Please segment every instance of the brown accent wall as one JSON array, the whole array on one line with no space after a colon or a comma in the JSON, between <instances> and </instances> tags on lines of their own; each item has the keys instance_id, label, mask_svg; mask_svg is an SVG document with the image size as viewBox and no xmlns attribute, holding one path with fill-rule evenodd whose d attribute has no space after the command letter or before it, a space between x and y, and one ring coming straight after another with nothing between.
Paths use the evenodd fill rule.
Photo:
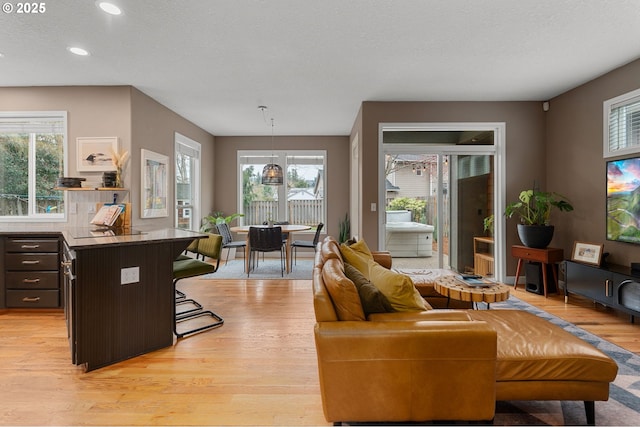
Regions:
<instances>
[{"instance_id":1,"label":"brown accent wall","mask_svg":"<svg viewBox=\"0 0 640 427\"><path fill-rule=\"evenodd\" d=\"M371 212L369 208L370 204L378 201L378 123L432 123L455 122L506 122L506 196L508 201L516 198L522 188L530 188L535 180L544 189L546 185L545 119L541 102L530 102L363 102L362 107L362 127L360 131L360 140L362 147L361 157L363 166L362 217L362 235L371 248L378 248L378 212ZM506 235L507 248L514 244L518 244L515 219L507 220ZM516 261L507 256L507 274L515 273Z\"/></svg>"},{"instance_id":2,"label":"brown accent wall","mask_svg":"<svg viewBox=\"0 0 640 427\"><path fill-rule=\"evenodd\" d=\"M174 189L175 157L174 153L175 131L201 144L202 186L201 196L202 216L207 215L213 206L214 192L213 165L215 161L214 144L214 137L200 128L175 113L132 86L131 91L132 119L132 156L130 160L133 166L131 180L131 199L134 205L133 214L135 225L150 229L169 227L174 227L175 210L172 203L168 208L169 216L165 218L141 218L141 175L140 171L141 159L141 149L147 149L169 157L170 161L169 186L169 201L174 201Z\"/></svg>"},{"instance_id":3,"label":"brown accent wall","mask_svg":"<svg viewBox=\"0 0 640 427\"><path fill-rule=\"evenodd\" d=\"M547 180L551 189L567 196L574 206L575 212L559 214L555 216L556 233L554 239L554 245L565 249L565 257L570 258L574 241L581 241L603 243L605 252L610 252L609 261L618 264L627 265L631 262L640 262L640 246L631 244L606 241L606 161L603 157L603 101L640 88L640 59L552 99L547 114Z\"/></svg>"},{"instance_id":4,"label":"brown accent wall","mask_svg":"<svg viewBox=\"0 0 640 427\"><path fill-rule=\"evenodd\" d=\"M67 111L68 123L68 176L86 177L88 181L101 181L102 173L78 173L76 166L76 137L118 136L121 150L128 150L131 156L124 172L125 186L130 189L129 199L133 207L132 226L149 228L174 227L174 207L169 205L169 217L153 219L140 219L140 149L144 148L170 156L170 177L173 176L174 146L174 133L178 132L202 144L202 211L207 214L213 205L214 191L213 179L214 149L214 137L131 86L74 86L70 87L0 87L0 111ZM170 200L173 200L174 185L171 177L169 182Z\"/></svg>"},{"instance_id":5,"label":"brown accent wall","mask_svg":"<svg viewBox=\"0 0 640 427\"><path fill-rule=\"evenodd\" d=\"M78 174L76 164L76 137L118 137L121 149L130 149L131 139L131 117L130 90L129 86L114 86L104 87L82 86L72 87L0 87L0 111L67 111L68 127L68 176L84 177L88 180L101 180L102 172Z\"/></svg>"},{"instance_id":6,"label":"brown accent wall","mask_svg":"<svg viewBox=\"0 0 640 427\"><path fill-rule=\"evenodd\" d=\"M349 202L349 138L345 136L274 136L274 150L327 150L325 193L328 197L327 202L327 218L325 226L326 233L338 237L338 222L348 210ZM219 210L229 214L237 211L238 165L237 150L271 150L271 136L254 137L218 136L216 140L216 156L214 180L219 184L215 197L215 210Z\"/></svg>"}]
</instances>

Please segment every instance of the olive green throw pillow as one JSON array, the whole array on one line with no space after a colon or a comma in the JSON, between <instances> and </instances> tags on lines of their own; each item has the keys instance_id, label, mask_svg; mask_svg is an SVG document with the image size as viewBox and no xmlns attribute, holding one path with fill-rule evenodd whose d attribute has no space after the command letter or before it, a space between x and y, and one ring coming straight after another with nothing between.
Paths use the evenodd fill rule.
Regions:
<instances>
[{"instance_id":1,"label":"olive green throw pillow","mask_svg":"<svg viewBox=\"0 0 640 427\"><path fill-rule=\"evenodd\" d=\"M374 261L369 261L369 279L373 285L381 291L388 300L393 308L397 311L407 312L408 311L424 311L428 309L423 298L415 287L410 277L385 268Z\"/></svg>"},{"instance_id":2,"label":"olive green throw pillow","mask_svg":"<svg viewBox=\"0 0 640 427\"><path fill-rule=\"evenodd\" d=\"M345 275L355 284L362 304L363 311L367 316L372 313L382 313L395 311L383 293L378 289L356 268L350 264L345 263L344 266Z\"/></svg>"},{"instance_id":3,"label":"olive green throw pillow","mask_svg":"<svg viewBox=\"0 0 640 427\"><path fill-rule=\"evenodd\" d=\"M373 260L373 255L364 241L361 240L348 246L344 243L340 245L340 251L344 261L350 264L360 271L366 278L369 278L369 269L368 262Z\"/></svg>"}]
</instances>

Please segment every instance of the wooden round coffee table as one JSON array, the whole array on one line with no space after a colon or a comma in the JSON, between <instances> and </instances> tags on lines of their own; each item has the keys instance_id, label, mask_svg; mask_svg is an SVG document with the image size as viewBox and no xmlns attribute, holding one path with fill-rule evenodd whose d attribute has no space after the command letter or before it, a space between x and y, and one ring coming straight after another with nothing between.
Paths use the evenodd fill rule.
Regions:
<instances>
[{"instance_id":1,"label":"wooden round coffee table","mask_svg":"<svg viewBox=\"0 0 640 427\"><path fill-rule=\"evenodd\" d=\"M509 299L510 287L504 284L488 282L483 286L475 286L467 283L463 280L454 275L438 277L434 282L434 289L439 293L447 298L462 301L467 301L471 303L485 302L488 306L492 303L503 301Z\"/></svg>"}]
</instances>

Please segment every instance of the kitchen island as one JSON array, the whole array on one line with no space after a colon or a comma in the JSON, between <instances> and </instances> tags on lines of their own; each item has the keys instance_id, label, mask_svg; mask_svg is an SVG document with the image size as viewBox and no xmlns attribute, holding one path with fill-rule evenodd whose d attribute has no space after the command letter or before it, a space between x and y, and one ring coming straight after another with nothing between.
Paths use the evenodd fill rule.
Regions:
<instances>
[{"instance_id":1,"label":"kitchen island","mask_svg":"<svg viewBox=\"0 0 640 427\"><path fill-rule=\"evenodd\" d=\"M77 365L81 365L88 371L173 345L173 329L175 302L173 283L173 261L193 240L205 236L199 233L175 229L160 230L111 236L81 237L82 232L78 230L66 230L62 232L64 239L63 265L64 271L64 303L72 362Z\"/></svg>"},{"instance_id":2,"label":"kitchen island","mask_svg":"<svg viewBox=\"0 0 640 427\"><path fill-rule=\"evenodd\" d=\"M64 276L63 297L72 362L89 371L172 345L175 302L172 267L175 259L194 239L207 236L202 234L178 229L165 229L152 231L123 233L119 235L104 235L85 234L82 230L73 229L61 231L64 240L63 261Z\"/></svg>"}]
</instances>

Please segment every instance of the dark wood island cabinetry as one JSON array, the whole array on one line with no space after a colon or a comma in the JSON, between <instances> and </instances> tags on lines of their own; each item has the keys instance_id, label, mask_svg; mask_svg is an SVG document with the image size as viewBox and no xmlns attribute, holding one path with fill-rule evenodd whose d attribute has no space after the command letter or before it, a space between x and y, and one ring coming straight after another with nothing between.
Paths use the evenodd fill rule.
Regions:
<instances>
[{"instance_id":1,"label":"dark wood island cabinetry","mask_svg":"<svg viewBox=\"0 0 640 427\"><path fill-rule=\"evenodd\" d=\"M58 308L62 305L60 263L61 257L61 233L32 234L23 234L4 233L0 238L2 282L0 304L1 308Z\"/></svg>"},{"instance_id":2,"label":"dark wood island cabinetry","mask_svg":"<svg viewBox=\"0 0 640 427\"><path fill-rule=\"evenodd\" d=\"M65 310L71 354L71 361L89 371L172 345L174 340L173 330L175 299L173 284L173 261L194 239L207 236L186 230L165 229L129 235L76 238L72 232L64 230L57 234L53 233L36 245L32 242L17 242L18 237L0 233L0 248L3 254L0 264L3 272L1 307L13 308L13 291L24 292L8 282L26 277L30 285L39 286L49 292L50 283L58 283L55 295L46 300ZM45 273L56 271L58 282L43 274L36 282L30 271ZM38 266L41 270L19 270L23 260L41 262L24 264L29 268ZM22 250L42 250L39 254L27 256ZM34 239L33 234L22 238ZM58 247L58 252L47 252ZM32 247L23 248L25 244Z\"/></svg>"},{"instance_id":3,"label":"dark wood island cabinetry","mask_svg":"<svg viewBox=\"0 0 640 427\"><path fill-rule=\"evenodd\" d=\"M172 345L175 298L173 286L173 261L193 240L204 235L187 231L168 229L133 236L111 237L95 239L76 239L65 237L64 260L64 282L66 315L72 361L77 365L84 365L86 370L91 370Z\"/></svg>"}]
</instances>

